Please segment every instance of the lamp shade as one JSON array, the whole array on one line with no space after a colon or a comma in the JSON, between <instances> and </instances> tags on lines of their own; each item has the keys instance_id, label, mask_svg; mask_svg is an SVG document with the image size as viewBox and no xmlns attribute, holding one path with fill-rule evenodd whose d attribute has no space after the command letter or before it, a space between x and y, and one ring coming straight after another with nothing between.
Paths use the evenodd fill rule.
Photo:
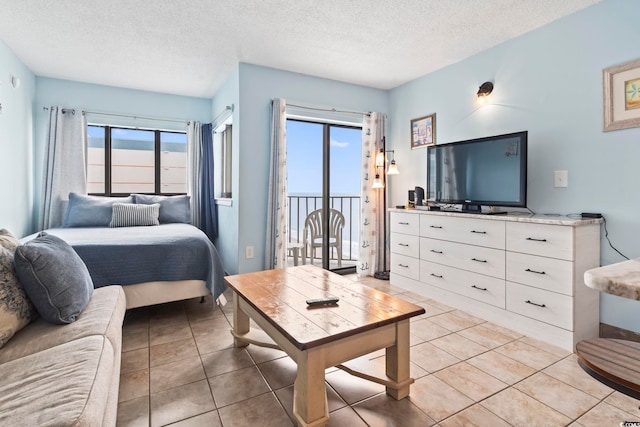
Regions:
<instances>
[{"instance_id":1,"label":"lamp shade","mask_svg":"<svg viewBox=\"0 0 640 427\"><path fill-rule=\"evenodd\" d=\"M389 175L398 175L399 173L399 171L396 163L395 160L392 160L388 168L387 173Z\"/></svg>"},{"instance_id":2,"label":"lamp shade","mask_svg":"<svg viewBox=\"0 0 640 427\"><path fill-rule=\"evenodd\" d=\"M379 174L376 174L375 178L373 182L372 188L384 188L384 185L381 179Z\"/></svg>"}]
</instances>

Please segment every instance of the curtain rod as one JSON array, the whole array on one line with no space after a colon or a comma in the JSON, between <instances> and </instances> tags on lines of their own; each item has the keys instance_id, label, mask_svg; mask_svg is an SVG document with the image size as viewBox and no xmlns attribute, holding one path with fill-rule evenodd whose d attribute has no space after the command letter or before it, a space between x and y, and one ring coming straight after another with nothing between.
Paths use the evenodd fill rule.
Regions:
<instances>
[{"instance_id":1,"label":"curtain rod","mask_svg":"<svg viewBox=\"0 0 640 427\"><path fill-rule=\"evenodd\" d=\"M135 115L129 115L112 113L92 111L86 110L80 110L84 114L91 114L96 115L129 118L156 121L177 123L188 124L190 121L182 120L168 119L162 118L141 116ZM62 111L64 113L69 112L73 112L75 115L75 109L69 109L63 108ZM47 112L50 108L46 106L42 108Z\"/></svg>"},{"instance_id":2,"label":"curtain rod","mask_svg":"<svg viewBox=\"0 0 640 427\"><path fill-rule=\"evenodd\" d=\"M356 114L363 115L367 115L367 116L371 115L371 112L363 112L344 110L338 110L334 108L330 109L322 108L311 107L293 104L287 103L286 106L298 107L299 108L311 110L322 111L330 112L343 113Z\"/></svg>"},{"instance_id":3,"label":"curtain rod","mask_svg":"<svg viewBox=\"0 0 640 427\"><path fill-rule=\"evenodd\" d=\"M222 116L228 111L234 112L234 104L229 105L231 106L227 105L225 108L222 112L221 112L213 119L212 124L216 125L217 120Z\"/></svg>"}]
</instances>

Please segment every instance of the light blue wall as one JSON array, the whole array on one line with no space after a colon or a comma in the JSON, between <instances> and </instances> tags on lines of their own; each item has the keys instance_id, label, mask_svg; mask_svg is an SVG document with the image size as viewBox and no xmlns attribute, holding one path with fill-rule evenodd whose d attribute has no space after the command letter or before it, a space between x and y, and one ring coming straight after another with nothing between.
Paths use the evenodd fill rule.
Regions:
<instances>
[{"instance_id":1,"label":"light blue wall","mask_svg":"<svg viewBox=\"0 0 640 427\"><path fill-rule=\"evenodd\" d=\"M210 99L181 96L100 85L42 77L36 77L36 101L34 107L35 122L34 155L35 204L34 219L37 223L37 216L41 191L43 159L49 113L43 107L57 106L99 112L187 121L196 120L206 123L211 121L211 103ZM166 122L134 120L124 118L88 115L89 121L118 125L135 125L143 127L160 127L164 129L186 129L186 125Z\"/></svg>"},{"instance_id":2,"label":"light blue wall","mask_svg":"<svg viewBox=\"0 0 640 427\"><path fill-rule=\"evenodd\" d=\"M346 110L387 112L388 95L386 91L248 64L241 63L239 77L240 99L238 107L240 124L239 159L239 228L238 232L239 272L257 271L264 268L266 232L268 175L270 146L270 108L272 98L283 98L291 102L328 106ZM254 246L255 259L245 259L245 246Z\"/></svg>"},{"instance_id":3,"label":"light blue wall","mask_svg":"<svg viewBox=\"0 0 640 427\"><path fill-rule=\"evenodd\" d=\"M35 94L35 75L0 41L0 103L2 107L0 116L0 228L6 228L19 238L29 234L32 220L31 215L33 200L33 171L32 167L33 115L33 105ZM20 85L16 88L12 87L9 80L12 74L20 79Z\"/></svg>"},{"instance_id":4,"label":"light blue wall","mask_svg":"<svg viewBox=\"0 0 640 427\"><path fill-rule=\"evenodd\" d=\"M439 143L525 130L529 130L529 153L528 206L537 213L553 213L600 212L604 214L612 243L629 257L640 257L640 166L640 128L608 132L602 132L602 69L638 58L640 1L632 0L607 0L446 68L420 78L390 91L390 129L388 141L394 151L402 174L391 178L391 204L406 204L406 190L417 185L426 186L426 149L410 150L410 120L436 112L436 138ZM601 322L640 332L640 303L604 294L601 298ZM488 80L496 84L488 105L480 108L473 103L479 84ZM608 246L603 230L601 260L603 265L624 260ZM553 170L568 170L568 188L553 188Z\"/></svg>"},{"instance_id":5,"label":"light blue wall","mask_svg":"<svg viewBox=\"0 0 640 427\"><path fill-rule=\"evenodd\" d=\"M223 260L226 271L231 274L238 274L238 263L239 251L238 246L239 222L239 195L240 187L239 183L240 169L239 157L240 145L240 122L238 109L239 103L239 67L236 67L226 80L223 85L212 100L211 109L213 117L209 120L214 120L228 106L233 106L232 151L232 206L217 205L219 236L215 243L217 249Z\"/></svg>"}]
</instances>

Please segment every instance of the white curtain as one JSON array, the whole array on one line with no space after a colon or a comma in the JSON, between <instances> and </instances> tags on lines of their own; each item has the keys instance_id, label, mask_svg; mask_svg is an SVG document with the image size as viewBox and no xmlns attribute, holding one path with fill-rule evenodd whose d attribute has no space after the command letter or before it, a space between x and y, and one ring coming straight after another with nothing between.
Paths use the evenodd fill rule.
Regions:
<instances>
[{"instance_id":1,"label":"white curtain","mask_svg":"<svg viewBox=\"0 0 640 427\"><path fill-rule=\"evenodd\" d=\"M49 107L49 127L45 150L42 202L39 219L39 230L62 225L70 191L86 195L87 190L86 179L87 148L86 119L84 112L79 110L67 109L60 107Z\"/></svg>"},{"instance_id":2,"label":"white curtain","mask_svg":"<svg viewBox=\"0 0 640 427\"><path fill-rule=\"evenodd\" d=\"M385 249L385 239L382 235L384 215L383 200L385 189L372 189L373 182L376 174L376 156L382 146L382 141L385 136L386 119L384 114L375 112L368 115L364 114L362 132L362 169L361 208L360 223L358 274L364 276L371 276L379 270L387 270L383 263L383 256ZM385 173L384 168L381 168L380 173Z\"/></svg>"},{"instance_id":3,"label":"white curtain","mask_svg":"<svg viewBox=\"0 0 640 427\"><path fill-rule=\"evenodd\" d=\"M267 269L284 268L286 264L288 233L287 215L288 211L287 184L286 135L286 101L282 99L273 99L272 104L271 141L271 149L267 222L266 249L265 264Z\"/></svg>"},{"instance_id":4,"label":"white curtain","mask_svg":"<svg viewBox=\"0 0 640 427\"><path fill-rule=\"evenodd\" d=\"M202 146L201 123L197 121L189 121L187 128L187 144L188 166L188 193L190 196L191 222L195 227L201 228L201 210L202 202L201 198L202 166Z\"/></svg>"}]
</instances>

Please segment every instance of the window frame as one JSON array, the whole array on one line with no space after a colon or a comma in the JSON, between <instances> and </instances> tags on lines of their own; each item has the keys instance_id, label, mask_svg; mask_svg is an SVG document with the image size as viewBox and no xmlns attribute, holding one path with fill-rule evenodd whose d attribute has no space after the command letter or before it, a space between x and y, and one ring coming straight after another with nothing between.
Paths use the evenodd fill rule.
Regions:
<instances>
[{"instance_id":1,"label":"window frame","mask_svg":"<svg viewBox=\"0 0 640 427\"><path fill-rule=\"evenodd\" d=\"M93 192L87 194L108 197L121 197L129 195L133 193L119 192L112 192L112 129L135 130L140 130L154 132L154 192L134 192L134 193L166 196L181 195L189 194L186 190L184 193L168 192L161 192L161 173L162 169L161 160L162 145L161 134L166 133L182 134L187 135L187 131L170 130L151 128L145 128L102 124L92 123L88 123L87 128L91 127L96 128L103 128L104 132L104 147L105 153L104 162L104 193L98 193ZM187 163L187 178L189 172ZM87 142L87 150L88 148L88 140Z\"/></svg>"}]
</instances>

